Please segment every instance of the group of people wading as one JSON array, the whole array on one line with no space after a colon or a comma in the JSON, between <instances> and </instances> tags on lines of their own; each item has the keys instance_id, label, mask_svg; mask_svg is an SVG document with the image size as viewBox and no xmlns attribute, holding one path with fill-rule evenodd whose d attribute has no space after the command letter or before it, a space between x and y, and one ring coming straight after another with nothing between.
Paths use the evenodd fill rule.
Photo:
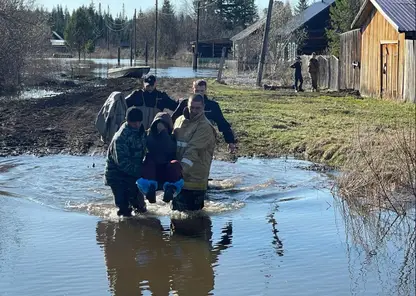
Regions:
<instances>
[{"instance_id":1,"label":"group of people wading","mask_svg":"<svg viewBox=\"0 0 416 296\"><path fill-rule=\"evenodd\" d=\"M156 203L156 190L163 190L163 201L167 203L172 202L172 210L185 211L195 211L203 208L208 184L208 179L216 142L216 130L212 124L216 124L228 145L231 153L236 152L236 140L230 125L224 117L218 103L206 97L207 84L205 80L198 80L193 82L193 93L189 98L177 101L172 99L165 93L156 89L156 76L150 75L145 78L143 88L134 91L125 98L120 92L113 92L102 107L97 117L96 126L102 136L103 141L109 143L105 172L105 184L111 187L118 210L117 215L127 217L132 216L132 212L141 213L146 212L145 197L149 203ZM166 109L173 111L172 115L163 111Z\"/></svg>"}]
</instances>

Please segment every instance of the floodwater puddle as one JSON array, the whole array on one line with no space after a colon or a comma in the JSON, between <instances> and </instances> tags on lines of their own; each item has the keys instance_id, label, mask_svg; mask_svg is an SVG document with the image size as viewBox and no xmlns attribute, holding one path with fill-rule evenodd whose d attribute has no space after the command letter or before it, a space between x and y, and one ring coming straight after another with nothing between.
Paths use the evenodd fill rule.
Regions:
<instances>
[{"instance_id":1,"label":"floodwater puddle","mask_svg":"<svg viewBox=\"0 0 416 296\"><path fill-rule=\"evenodd\" d=\"M105 158L96 156L72 156L56 155L43 157L22 156L0 159L0 230L0 279L0 291L10 295L279 295L415 295L415 213L411 210L407 216L401 218L387 211L362 214L332 194L333 181L326 173L309 170L311 163L292 159L240 159L233 163L213 161L209 193L204 210L194 215L188 215L175 212L158 195L156 204L148 204L148 213L130 219L118 220L110 191L103 183Z\"/></svg>"}]
</instances>

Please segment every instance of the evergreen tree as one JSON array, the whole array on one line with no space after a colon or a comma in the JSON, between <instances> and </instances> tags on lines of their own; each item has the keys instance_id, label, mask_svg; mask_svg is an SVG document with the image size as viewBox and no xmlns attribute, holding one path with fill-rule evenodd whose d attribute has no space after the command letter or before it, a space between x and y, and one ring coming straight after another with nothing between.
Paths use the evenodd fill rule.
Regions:
<instances>
[{"instance_id":1,"label":"evergreen tree","mask_svg":"<svg viewBox=\"0 0 416 296\"><path fill-rule=\"evenodd\" d=\"M294 9L295 15L298 15L309 7L309 3L308 2L310 1L306 0L298 0L298 3Z\"/></svg>"},{"instance_id":2,"label":"evergreen tree","mask_svg":"<svg viewBox=\"0 0 416 296\"><path fill-rule=\"evenodd\" d=\"M169 0L164 0L161 12L160 18L161 24L160 28L159 41L160 50L158 49L159 54L169 57L173 56L176 52L177 48L176 43L177 32L176 19L173 8Z\"/></svg>"},{"instance_id":3,"label":"evergreen tree","mask_svg":"<svg viewBox=\"0 0 416 296\"><path fill-rule=\"evenodd\" d=\"M326 30L326 34L329 40L329 47L331 55L339 56L340 44L340 38L339 34L349 31L353 20L357 13L360 7L360 0L336 0L335 5L330 8L331 28Z\"/></svg>"},{"instance_id":4,"label":"evergreen tree","mask_svg":"<svg viewBox=\"0 0 416 296\"><path fill-rule=\"evenodd\" d=\"M257 8L254 2L254 0L234 0L234 4L232 13L230 14L233 16L234 20L233 27L232 29L234 30L238 28L238 30L244 29L256 21L258 17L257 10Z\"/></svg>"},{"instance_id":5,"label":"evergreen tree","mask_svg":"<svg viewBox=\"0 0 416 296\"><path fill-rule=\"evenodd\" d=\"M50 14L49 21L49 27L50 25L52 31L56 31L60 36L63 36L65 28L65 18L62 7L59 5L55 8L53 8Z\"/></svg>"},{"instance_id":6,"label":"evergreen tree","mask_svg":"<svg viewBox=\"0 0 416 296\"><path fill-rule=\"evenodd\" d=\"M93 39L92 34L93 36L93 28L88 15L88 11L85 7L81 7L76 10L72 15L70 19L67 27L65 31L65 39L69 45L76 49L78 53L79 59L81 58L81 52L85 51L85 46L89 40Z\"/></svg>"}]
</instances>

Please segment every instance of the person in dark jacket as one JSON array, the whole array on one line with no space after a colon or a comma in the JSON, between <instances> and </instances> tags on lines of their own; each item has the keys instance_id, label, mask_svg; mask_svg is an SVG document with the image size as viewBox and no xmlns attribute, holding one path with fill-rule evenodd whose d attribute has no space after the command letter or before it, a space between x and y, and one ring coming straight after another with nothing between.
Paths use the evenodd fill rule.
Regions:
<instances>
[{"instance_id":1,"label":"person in dark jacket","mask_svg":"<svg viewBox=\"0 0 416 296\"><path fill-rule=\"evenodd\" d=\"M127 110L126 117L127 122L124 123L116 133L110 143L107 154L105 173L105 184L111 187L116 205L119 209L117 215L127 217L131 216L132 208L137 212L145 212L146 208L143 195L141 194L136 185L136 180L141 176L142 170L142 163L145 152L146 142L146 138L145 131L141 123L143 115L141 111L137 107L132 107Z\"/></svg>"},{"instance_id":2,"label":"person in dark jacket","mask_svg":"<svg viewBox=\"0 0 416 296\"><path fill-rule=\"evenodd\" d=\"M236 140L230 124L228 122L224 117L220 107L218 103L214 101L209 99L206 95L207 84L205 80L198 80L193 82L193 93L203 95L205 102L205 115L210 121L215 123L219 130L223 134L225 141L228 145L231 153L233 153L237 150L236 144ZM188 105L188 99L183 99L179 104L172 116L173 123L175 123L176 119L185 113L184 112Z\"/></svg>"},{"instance_id":3,"label":"person in dark jacket","mask_svg":"<svg viewBox=\"0 0 416 296\"><path fill-rule=\"evenodd\" d=\"M127 107L135 106L139 108L143 113L143 125L145 130L149 129L152 122L155 116L158 112L162 112L165 108L173 111L178 107L178 102L172 99L164 92L160 91L156 89L156 77L153 75L148 75L144 80L144 89L135 90L129 95L126 97L126 101Z\"/></svg>"},{"instance_id":4,"label":"person in dark jacket","mask_svg":"<svg viewBox=\"0 0 416 296\"><path fill-rule=\"evenodd\" d=\"M141 191L146 197L150 203L156 202L156 190L160 189L164 189L164 194L163 201L168 202L181 191L184 183L182 176L182 168L180 163L176 159L176 141L172 133L173 129L173 125L172 120L169 114L165 112L159 112L156 115L150 127L146 141L147 152L142 170L142 176L136 183Z\"/></svg>"},{"instance_id":5,"label":"person in dark jacket","mask_svg":"<svg viewBox=\"0 0 416 296\"><path fill-rule=\"evenodd\" d=\"M301 58L299 57L297 57L295 63L293 63L290 67L295 69L295 82L294 87L296 92L299 91L303 92L304 91L302 88L303 83L302 70L302 65ZM299 85L298 87L298 83L299 81Z\"/></svg>"},{"instance_id":6,"label":"person in dark jacket","mask_svg":"<svg viewBox=\"0 0 416 296\"><path fill-rule=\"evenodd\" d=\"M318 85L319 67L319 62L316 58L316 54L314 53L312 53L312 57L309 62L308 69L309 72L311 77L312 85L312 91L315 92L313 91L317 92L318 90Z\"/></svg>"}]
</instances>

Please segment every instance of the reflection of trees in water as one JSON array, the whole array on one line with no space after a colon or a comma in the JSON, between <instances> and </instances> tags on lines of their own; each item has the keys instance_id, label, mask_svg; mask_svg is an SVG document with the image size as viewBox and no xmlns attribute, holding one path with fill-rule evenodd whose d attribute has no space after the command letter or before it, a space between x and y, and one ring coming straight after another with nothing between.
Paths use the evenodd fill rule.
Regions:
<instances>
[{"instance_id":1,"label":"reflection of trees in water","mask_svg":"<svg viewBox=\"0 0 416 296\"><path fill-rule=\"evenodd\" d=\"M268 219L268 224L269 222L272 226L272 234L273 238L272 243L279 257L284 255L283 244L281 240L280 240L278 236L277 221L275 217L275 215L278 210L278 207L280 207L276 204L271 212L267 217Z\"/></svg>"},{"instance_id":2,"label":"reflection of trees in water","mask_svg":"<svg viewBox=\"0 0 416 296\"><path fill-rule=\"evenodd\" d=\"M356 294L359 290L360 286L366 284L367 273L372 272L376 269L381 289L385 295L415 295L415 248L415 213L413 212L406 216L399 216L395 213L386 211L368 212L358 208L353 207L349 207L345 201L340 201L338 205L345 224L346 242L350 276L352 285L351 290L352 294ZM360 266L358 274L354 274L357 266Z\"/></svg>"},{"instance_id":3,"label":"reflection of trees in water","mask_svg":"<svg viewBox=\"0 0 416 296\"><path fill-rule=\"evenodd\" d=\"M180 295L208 295L214 288L214 274L213 267L218 260L219 254L231 244L232 232L232 224L228 222L222 230L222 237L216 244L212 244L212 225L209 217L199 217L171 221L171 232L164 230L159 219L155 218L137 219L131 219L117 222L111 221L100 221L97 226L97 240L104 250L110 287L113 294L118 296L127 295L142 295L143 291L150 290L153 295L168 295L170 291L175 291Z\"/></svg>"}]
</instances>

